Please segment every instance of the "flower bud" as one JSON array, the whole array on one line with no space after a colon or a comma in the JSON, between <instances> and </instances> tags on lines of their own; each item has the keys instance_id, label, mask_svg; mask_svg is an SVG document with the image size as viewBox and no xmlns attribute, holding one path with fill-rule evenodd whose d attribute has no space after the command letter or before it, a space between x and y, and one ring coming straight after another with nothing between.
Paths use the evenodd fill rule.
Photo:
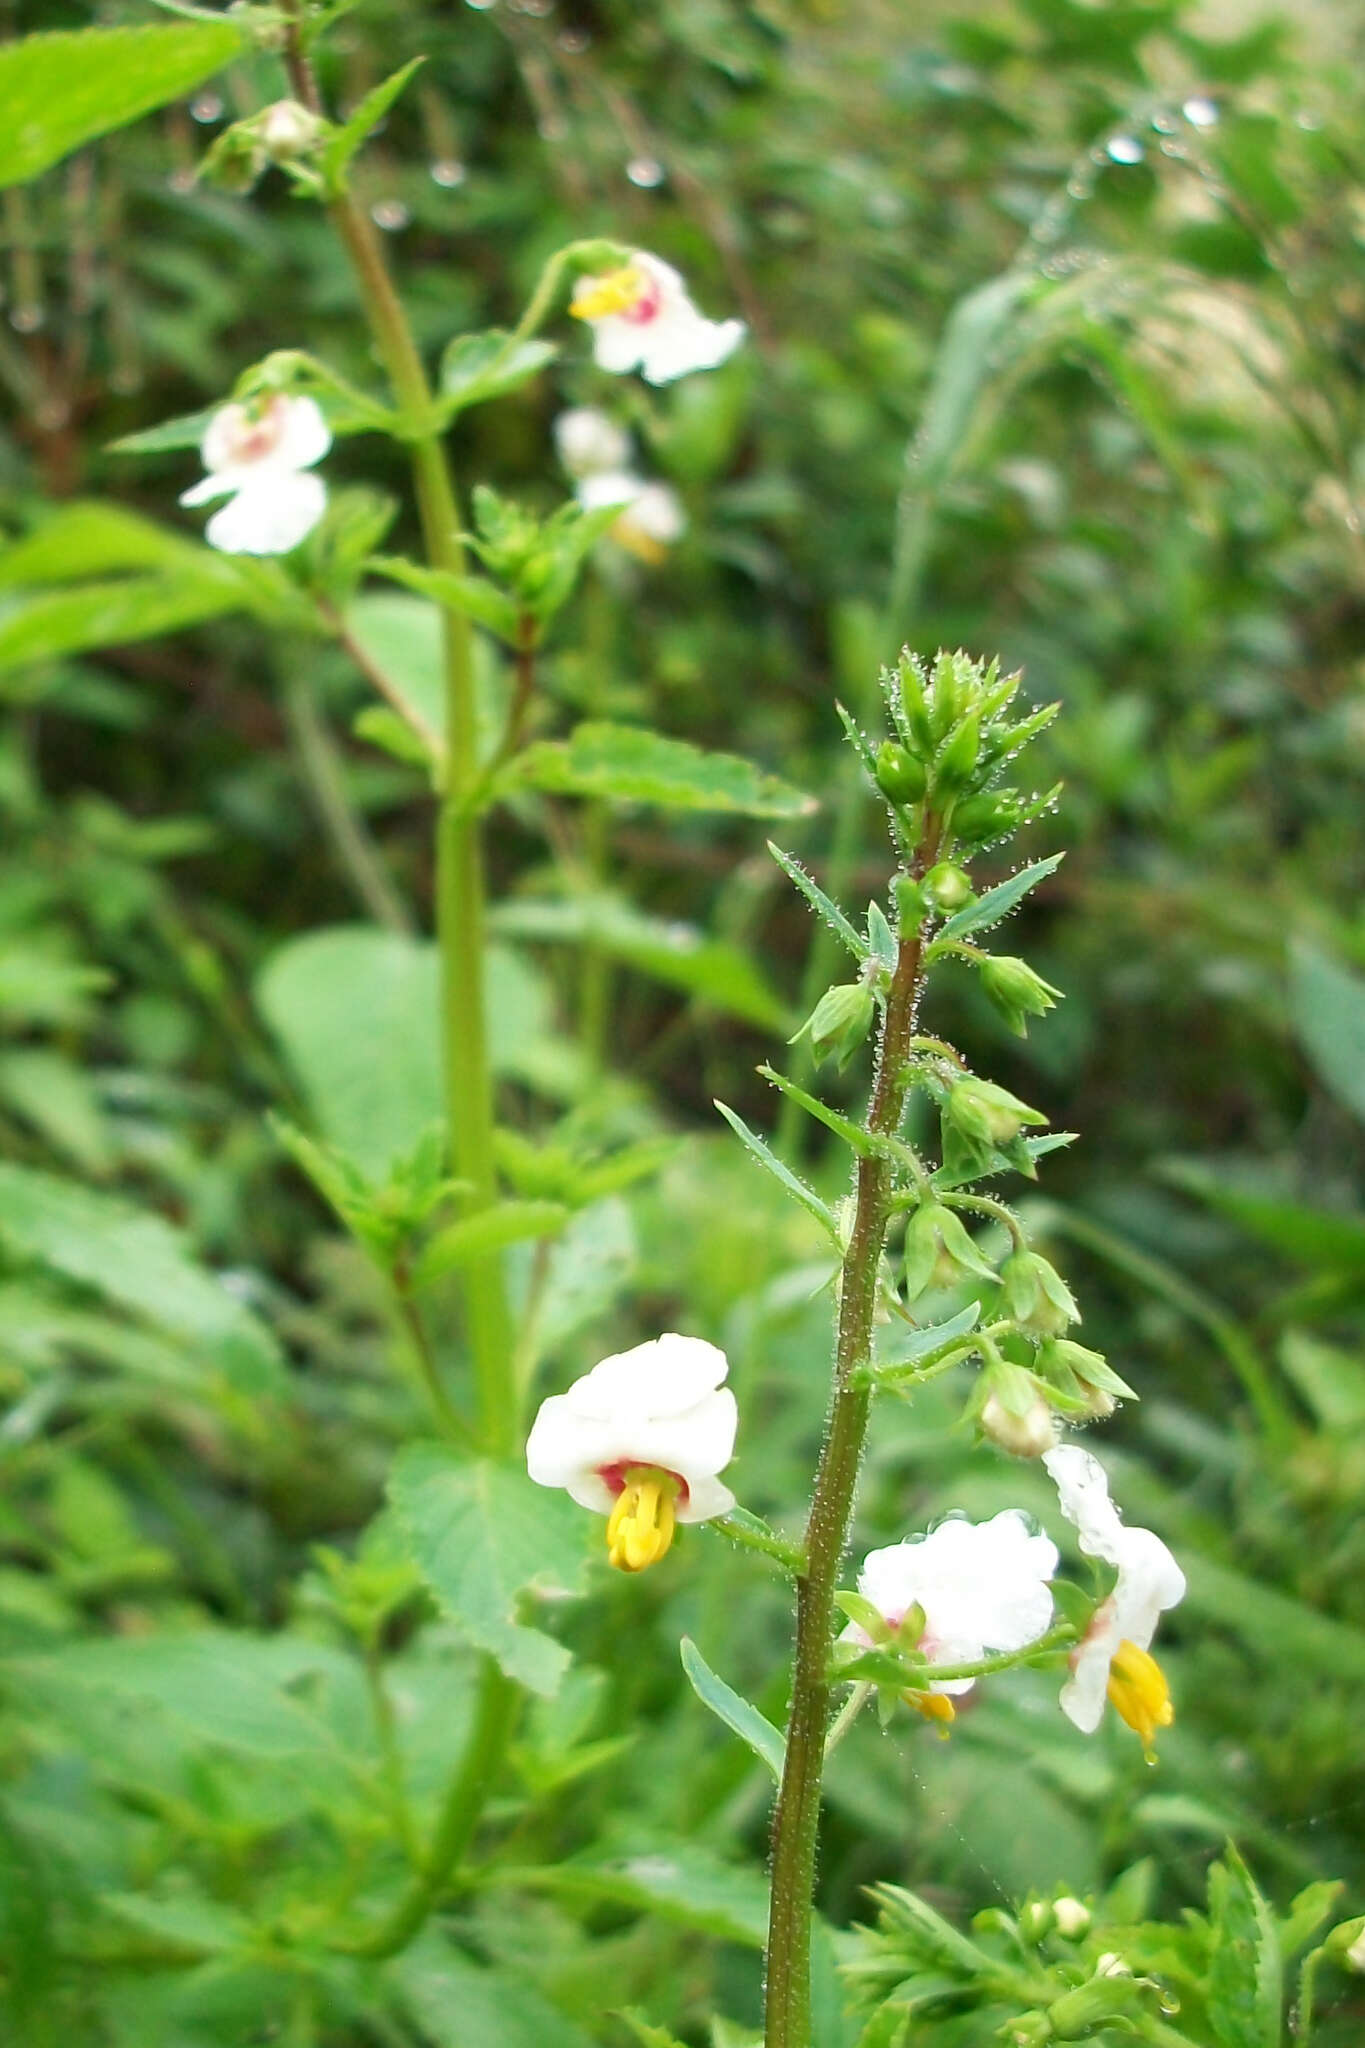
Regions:
<instances>
[{"instance_id":1,"label":"flower bud","mask_svg":"<svg viewBox=\"0 0 1365 2048\"><path fill-rule=\"evenodd\" d=\"M827 990L796 1037L808 1036L814 1056L820 1062L833 1052L841 1070L868 1035L875 1013L875 1000L868 986L860 982L833 986Z\"/></svg>"},{"instance_id":2,"label":"flower bud","mask_svg":"<svg viewBox=\"0 0 1365 2048\"><path fill-rule=\"evenodd\" d=\"M1052 1009L1061 992L1043 979L1022 959L1015 956L993 956L983 961L980 972L982 989L1016 1035L1026 1036L1028 1016L1042 1016Z\"/></svg>"},{"instance_id":3,"label":"flower bud","mask_svg":"<svg viewBox=\"0 0 1365 2048\"><path fill-rule=\"evenodd\" d=\"M1020 1910L1018 1918L1019 1931L1025 1940L1034 1944L1040 1943L1053 1929L1055 1922L1054 1910L1051 1901L1034 1899L1026 1902Z\"/></svg>"},{"instance_id":4,"label":"flower bud","mask_svg":"<svg viewBox=\"0 0 1365 2048\"><path fill-rule=\"evenodd\" d=\"M1060 1337L1071 1323L1080 1321L1080 1312L1067 1286L1050 1262L1037 1253L1021 1250L1006 1260L1000 1272L1007 1312L1023 1332L1031 1336Z\"/></svg>"},{"instance_id":5,"label":"flower bud","mask_svg":"<svg viewBox=\"0 0 1365 2048\"><path fill-rule=\"evenodd\" d=\"M1065 2042L1084 2040L1097 2030L1134 2011L1140 1998L1136 1980L1117 1956L1100 1958L1097 1973L1090 1981L1067 1992L1050 2007L1048 2014L1054 2040Z\"/></svg>"},{"instance_id":6,"label":"flower bud","mask_svg":"<svg viewBox=\"0 0 1365 2048\"><path fill-rule=\"evenodd\" d=\"M1053 1902L1053 1914L1056 1931L1065 1939L1077 1941L1087 1933L1091 1924L1090 1910L1079 1900L1070 1896L1064 1896Z\"/></svg>"},{"instance_id":7,"label":"flower bud","mask_svg":"<svg viewBox=\"0 0 1365 2048\"><path fill-rule=\"evenodd\" d=\"M989 1390L977 1418L982 1434L1011 1455L1023 1458L1037 1458L1056 1447L1060 1422L1037 1379L1030 1371L1004 1360L995 1361L983 1371L983 1383Z\"/></svg>"},{"instance_id":8,"label":"flower bud","mask_svg":"<svg viewBox=\"0 0 1365 2048\"><path fill-rule=\"evenodd\" d=\"M976 715L969 713L954 730L935 765L935 788L948 795L966 786L977 761L980 744L979 724Z\"/></svg>"},{"instance_id":9,"label":"flower bud","mask_svg":"<svg viewBox=\"0 0 1365 2048\"><path fill-rule=\"evenodd\" d=\"M1019 2015L1009 2023L1009 2031L1005 2038L1011 2048L1044 2048L1054 2038L1050 2019L1044 2014L1036 2011Z\"/></svg>"},{"instance_id":10,"label":"flower bud","mask_svg":"<svg viewBox=\"0 0 1365 2048\"><path fill-rule=\"evenodd\" d=\"M321 119L298 101L286 97L267 107L259 118L258 132L261 142L272 161L279 163L291 162L311 151L320 139L324 125Z\"/></svg>"},{"instance_id":11,"label":"flower bud","mask_svg":"<svg viewBox=\"0 0 1365 2048\"><path fill-rule=\"evenodd\" d=\"M907 1225L904 1248L906 1296L910 1302L930 1288L937 1290L955 1286L970 1275L994 1280L994 1272L977 1249L959 1216L942 1204L930 1200L917 1209Z\"/></svg>"},{"instance_id":12,"label":"flower bud","mask_svg":"<svg viewBox=\"0 0 1365 2048\"><path fill-rule=\"evenodd\" d=\"M917 930L927 912L923 889L909 874L898 873L892 883L892 892L896 906L899 928L902 934Z\"/></svg>"},{"instance_id":13,"label":"flower bud","mask_svg":"<svg viewBox=\"0 0 1365 2048\"><path fill-rule=\"evenodd\" d=\"M1075 1420L1100 1420L1112 1413L1120 1399L1137 1399L1134 1390L1108 1365L1102 1354L1060 1335L1043 1343L1035 1354L1034 1369L1046 1383L1056 1404Z\"/></svg>"},{"instance_id":14,"label":"flower bud","mask_svg":"<svg viewBox=\"0 0 1365 2048\"><path fill-rule=\"evenodd\" d=\"M970 796L954 807L952 815L952 833L958 840L973 846L982 845L1013 830L1021 821L1022 807L1017 796L1010 792L1001 791Z\"/></svg>"},{"instance_id":15,"label":"flower bud","mask_svg":"<svg viewBox=\"0 0 1365 2048\"><path fill-rule=\"evenodd\" d=\"M900 744L889 739L882 743L876 758L876 780L883 795L894 804L903 805L916 801L924 794L927 780L924 766Z\"/></svg>"},{"instance_id":16,"label":"flower bud","mask_svg":"<svg viewBox=\"0 0 1365 2048\"><path fill-rule=\"evenodd\" d=\"M1026 1125L1046 1125L1046 1117L997 1084L970 1075L951 1089L946 1106L948 1117L965 1136L980 1143L1003 1145L1018 1137Z\"/></svg>"},{"instance_id":17,"label":"flower bud","mask_svg":"<svg viewBox=\"0 0 1365 2048\"><path fill-rule=\"evenodd\" d=\"M966 874L952 862L937 863L925 876L923 885L927 897L937 912L950 913L962 908L974 900L975 893Z\"/></svg>"}]
</instances>

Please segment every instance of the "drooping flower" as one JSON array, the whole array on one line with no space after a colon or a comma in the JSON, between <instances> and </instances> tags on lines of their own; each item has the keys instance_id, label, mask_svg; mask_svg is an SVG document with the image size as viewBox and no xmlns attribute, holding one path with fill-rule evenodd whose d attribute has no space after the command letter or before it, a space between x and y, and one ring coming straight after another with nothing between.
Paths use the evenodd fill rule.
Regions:
<instances>
[{"instance_id":1,"label":"drooping flower","mask_svg":"<svg viewBox=\"0 0 1365 2048\"><path fill-rule=\"evenodd\" d=\"M868 1553L858 1580L858 1592L874 1607L893 1634L916 1606L923 1613L923 1627L914 1646L931 1667L974 1663L989 1653L1019 1650L1046 1633L1054 1611L1049 1582L1059 1560L1051 1539L1034 1531L1022 1511L1009 1508L982 1524L951 1516L924 1536ZM948 1722L955 1716L950 1696L968 1693L975 1682L970 1676L929 1681L927 1690L907 1690L903 1697L928 1718ZM844 1633L845 1640L872 1642L868 1632L854 1621Z\"/></svg>"},{"instance_id":2,"label":"drooping flower","mask_svg":"<svg viewBox=\"0 0 1365 2048\"><path fill-rule=\"evenodd\" d=\"M732 1392L722 1385L729 1367L724 1352L703 1340L671 1333L606 1358L561 1395L548 1397L541 1405L527 1442L527 1470L538 1485L564 1488L578 1504L607 1516L608 1561L621 1570L636 1572L661 1559L672 1542L675 1523L698 1523L726 1514L734 1505L734 1496L717 1476L731 1460L738 1413Z\"/></svg>"},{"instance_id":3,"label":"drooping flower","mask_svg":"<svg viewBox=\"0 0 1365 2048\"><path fill-rule=\"evenodd\" d=\"M1186 1590L1186 1578L1165 1543L1151 1530L1126 1526L1111 1499L1103 1466L1088 1452L1073 1443L1045 1452L1043 1462L1058 1489L1062 1511L1077 1529L1080 1551L1114 1567L1118 1577L1113 1591L1098 1608L1081 1643L1071 1655L1072 1672L1061 1694L1062 1709L1082 1732L1093 1733L1102 1718L1106 1694L1150 1755L1157 1730L1172 1723L1173 1709L1165 1674L1149 1650L1161 1613L1179 1603Z\"/></svg>"},{"instance_id":4,"label":"drooping flower","mask_svg":"<svg viewBox=\"0 0 1365 2048\"><path fill-rule=\"evenodd\" d=\"M611 537L619 545L653 567L664 559L668 548L680 538L686 529L686 516L676 493L666 483L646 481L624 470L592 474L581 478L576 488L576 499L589 511L619 503L622 511L609 529Z\"/></svg>"},{"instance_id":5,"label":"drooping flower","mask_svg":"<svg viewBox=\"0 0 1365 2048\"><path fill-rule=\"evenodd\" d=\"M224 497L229 501L209 520L205 536L209 544L227 553L266 555L286 554L299 544L324 514L327 490L321 479L306 472L330 450L332 436L318 405L310 397L278 393L257 403L233 402L216 410L201 443L201 456L209 475L180 496L180 504L194 507Z\"/></svg>"},{"instance_id":6,"label":"drooping flower","mask_svg":"<svg viewBox=\"0 0 1365 2048\"><path fill-rule=\"evenodd\" d=\"M735 318L718 322L707 320L690 299L680 274L657 256L636 250L625 265L604 274L579 276L574 288L569 311L593 328L595 360L600 368L619 375L638 369L647 382L660 386L692 371L715 368L732 354L746 333L745 323Z\"/></svg>"},{"instance_id":7,"label":"drooping flower","mask_svg":"<svg viewBox=\"0 0 1365 2048\"><path fill-rule=\"evenodd\" d=\"M582 406L569 408L557 416L552 427L559 459L570 476L581 479L608 473L627 473L631 456L630 437L624 428L598 408Z\"/></svg>"}]
</instances>

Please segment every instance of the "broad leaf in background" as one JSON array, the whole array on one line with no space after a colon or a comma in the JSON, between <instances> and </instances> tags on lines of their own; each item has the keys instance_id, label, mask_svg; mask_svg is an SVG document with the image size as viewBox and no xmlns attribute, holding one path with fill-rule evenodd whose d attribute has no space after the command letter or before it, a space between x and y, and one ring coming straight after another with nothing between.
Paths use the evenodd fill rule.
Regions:
<instances>
[{"instance_id":1,"label":"broad leaf in background","mask_svg":"<svg viewBox=\"0 0 1365 2048\"><path fill-rule=\"evenodd\" d=\"M130 28L103 28L35 35L7 44L0 52L0 100L5 116L0 138L0 186L29 180L81 145L191 91L242 51L242 33L234 23L206 21Z\"/></svg>"},{"instance_id":2,"label":"broad leaf in background","mask_svg":"<svg viewBox=\"0 0 1365 2048\"><path fill-rule=\"evenodd\" d=\"M642 728L597 721L579 725L566 741L543 741L522 751L505 770L504 786L529 786L553 792L674 808L773 817L802 816L817 808L815 800L737 756L705 750Z\"/></svg>"},{"instance_id":3,"label":"broad leaf in background","mask_svg":"<svg viewBox=\"0 0 1365 2048\"><path fill-rule=\"evenodd\" d=\"M435 2048L570 2048L592 2048L591 2037L524 1980L522 1976L481 1966L466 1953L432 1932L415 1945L390 1969L403 2005Z\"/></svg>"},{"instance_id":4,"label":"broad leaf in background","mask_svg":"<svg viewBox=\"0 0 1365 2048\"><path fill-rule=\"evenodd\" d=\"M1344 969L1308 941L1300 941L1291 952L1290 1008L1296 1031L1321 1079L1355 1115L1365 1120L1365 978Z\"/></svg>"},{"instance_id":5,"label":"broad leaf in background","mask_svg":"<svg viewBox=\"0 0 1365 2048\"><path fill-rule=\"evenodd\" d=\"M538 1693L552 1695L570 1661L569 1652L549 1636L519 1620L523 1597L532 1589L564 1593L580 1589L587 1567L584 1516L563 1493L535 1486L522 1468L458 1458L440 1444L413 1444L400 1453L391 1477L389 1492L410 1556L447 1613L471 1642L494 1657L508 1676Z\"/></svg>"}]
</instances>

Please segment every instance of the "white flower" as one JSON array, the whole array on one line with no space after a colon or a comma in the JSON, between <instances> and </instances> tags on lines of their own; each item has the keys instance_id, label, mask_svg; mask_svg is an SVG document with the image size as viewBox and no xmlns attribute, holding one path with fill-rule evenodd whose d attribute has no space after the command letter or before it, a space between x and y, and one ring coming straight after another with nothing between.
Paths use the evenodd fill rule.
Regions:
<instances>
[{"instance_id":1,"label":"white flower","mask_svg":"<svg viewBox=\"0 0 1365 2048\"><path fill-rule=\"evenodd\" d=\"M924 1626L915 1648L933 1667L976 1662L988 1653L1019 1650L1045 1633L1054 1612L1049 1583L1059 1558L1051 1539L1034 1532L1023 1512L1010 1508L981 1524L950 1516L926 1535L869 1553L858 1579L858 1592L876 1608L889 1628L894 1631L915 1604L924 1612ZM941 1696L970 1692L974 1679L961 1677L930 1681L927 1693L908 1692L906 1698L933 1719L950 1720L953 1710ZM844 1639L870 1641L858 1624L851 1624Z\"/></svg>"},{"instance_id":2,"label":"white flower","mask_svg":"<svg viewBox=\"0 0 1365 2048\"><path fill-rule=\"evenodd\" d=\"M686 517L676 493L669 486L659 482L648 482L627 471L612 471L582 477L576 488L577 501L590 511L619 503L622 515L611 525L610 535L619 545L651 565L657 565L686 529Z\"/></svg>"},{"instance_id":3,"label":"white flower","mask_svg":"<svg viewBox=\"0 0 1365 2048\"><path fill-rule=\"evenodd\" d=\"M590 407L573 407L560 414L554 422L553 433L560 461L571 476L582 479L606 472L627 471L631 453L630 437L620 425L598 409Z\"/></svg>"},{"instance_id":4,"label":"white flower","mask_svg":"<svg viewBox=\"0 0 1365 2048\"><path fill-rule=\"evenodd\" d=\"M692 371L715 368L729 357L746 333L745 323L737 319L715 322L706 319L691 301L679 273L656 256L636 250L624 266L605 274L580 276L575 285L569 311L593 327L595 360L601 369L622 374L638 368L647 382L660 386Z\"/></svg>"},{"instance_id":5,"label":"white flower","mask_svg":"<svg viewBox=\"0 0 1365 2048\"><path fill-rule=\"evenodd\" d=\"M1072 1655L1072 1674L1061 1694L1062 1709L1082 1732L1094 1732L1102 1718L1106 1694L1149 1752L1157 1729L1170 1724L1174 1714L1164 1673L1148 1652L1161 1613L1179 1603L1187 1589L1185 1577L1165 1543L1151 1530L1126 1527L1109 1496L1107 1476L1097 1460L1078 1445L1063 1445L1044 1453L1043 1462L1058 1489L1062 1511L1077 1529L1080 1551L1115 1567L1118 1579L1112 1593L1097 1609L1085 1637Z\"/></svg>"},{"instance_id":6,"label":"white flower","mask_svg":"<svg viewBox=\"0 0 1365 2048\"><path fill-rule=\"evenodd\" d=\"M531 1478L540 1485L564 1488L579 1505L609 1516L607 1536L610 1562L632 1572L659 1560L670 1546L675 1522L696 1523L728 1513L735 1498L717 1476L732 1456L738 1414L733 1394L721 1385L729 1369L724 1352L702 1340L671 1333L603 1360L566 1392L543 1401L527 1441L527 1463Z\"/></svg>"},{"instance_id":7,"label":"white flower","mask_svg":"<svg viewBox=\"0 0 1365 2048\"><path fill-rule=\"evenodd\" d=\"M320 478L304 473L330 449L332 435L314 399L277 394L258 404L230 403L215 412L200 446L207 477L180 496L181 504L194 507L224 496L229 500L210 520L205 533L209 544L225 552L260 555L284 554L296 547L324 514L327 489Z\"/></svg>"}]
</instances>

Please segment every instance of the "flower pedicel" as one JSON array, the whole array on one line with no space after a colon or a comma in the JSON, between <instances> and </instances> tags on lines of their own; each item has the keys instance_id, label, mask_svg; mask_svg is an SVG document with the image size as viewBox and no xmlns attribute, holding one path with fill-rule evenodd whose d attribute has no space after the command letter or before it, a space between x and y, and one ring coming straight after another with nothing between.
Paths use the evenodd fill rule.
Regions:
<instances>
[{"instance_id":1,"label":"flower pedicel","mask_svg":"<svg viewBox=\"0 0 1365 2048\"><path fill-rule=\"evenodd\" d=\"M731 1460L738 1413L732 1392L722 1385L729 1367L724 1352L703 1340L671 1333L605 1359L562 1394L541 1403L526 1446L529 1475L539 1485L563 1488L582 1506L607 1516L608 1560L618 1569L636 1573L661 1559L670 1547L676 1523L698 1523L727 1514L735 1498L717 1476Z\"/></svg>"}]
</instances>

